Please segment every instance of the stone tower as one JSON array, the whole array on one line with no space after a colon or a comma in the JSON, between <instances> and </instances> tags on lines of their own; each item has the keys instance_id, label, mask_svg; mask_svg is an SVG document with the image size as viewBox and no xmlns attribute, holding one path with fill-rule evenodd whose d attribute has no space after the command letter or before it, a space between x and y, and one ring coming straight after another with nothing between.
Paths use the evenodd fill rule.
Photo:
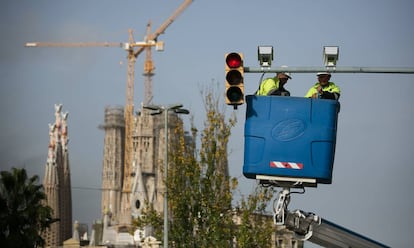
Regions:
<instances>
[{"instance_id":1,"label":"stone tower","mask_svg":"<svg viewBox=\"0 0 414 248\"><path fill-rule=\"evenodd\" d=\"M47 197L46 204L52 208L54 213L52 217L59 220L53 223L52 223L49 229L45 231L44 237L46 242L46 246L58 246L62 245L63 241L70 238L72 234L72 210L71 187L70 172L68 150L68 134L67 121L68 113L61 114L62 105L55 105L55 124L49 124L49 133L50 139L48 147L48 153L43 184L45 192Z\"/></svg>"},{"instance_id":2,"label":"stone tower","mask_svg":"<svg viewBox=\"0 0 414 248\"><path fill-rule=\"evenodd\" d=\"M105 124L98 126L105 131L104 148L104 154L102 176L102 193L101 204L102 214L108 213L112 220L115 221L118 219L120 212L123 172L124 150L125 123L124 118L124 112L123 107L113 106L109 106L105 108Z\"/></svg>"}]
</instances>

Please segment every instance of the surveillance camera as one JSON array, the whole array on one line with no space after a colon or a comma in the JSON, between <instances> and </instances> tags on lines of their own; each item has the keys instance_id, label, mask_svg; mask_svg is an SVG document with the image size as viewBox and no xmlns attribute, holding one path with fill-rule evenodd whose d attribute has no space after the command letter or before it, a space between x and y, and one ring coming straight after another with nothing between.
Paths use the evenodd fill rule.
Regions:
<instances>
[{"instance_id":1,"label":"surveillance camera","mask_svg":"<svg viewBox=\"0 0 414 248\"><path fill-rule=\"evenodd\" d=\"M335 67L338 59L339 57L339 47L337 46L324 46L323 53L324 63L326 67Z\"/></svg>"},{"instance_id":2,"label":"surveillance camera","mask_svg":"<svg viewBox=\"0 0 414 248\"><path fill-rule=\"evenodd\" d=\"M271 46L258 46L258 59L261 67L270 67L273 60L273 47Z\"/></svg>"}]
</instances>

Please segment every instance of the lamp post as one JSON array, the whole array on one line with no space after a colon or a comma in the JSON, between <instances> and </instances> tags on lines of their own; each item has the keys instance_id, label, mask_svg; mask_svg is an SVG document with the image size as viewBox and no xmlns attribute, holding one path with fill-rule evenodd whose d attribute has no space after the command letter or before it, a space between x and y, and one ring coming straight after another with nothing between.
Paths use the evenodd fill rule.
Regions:
<instances>
[{"instance_id":1,"label":"lamp post","mask_svg":"<svg viewBox=\"0 0 414 248\"><path fill-rule=\"evenodd\" d=\"M142 108L152 110L151 115L155 115L162 114L164 111L164 115L165 143L164 166L164 178L165 182L164 199L164 242L164 248L168 248L168 196L167 189L168 167L168 115L169 111L173 111L174 113L181 114L189 114L189 110L181 108L184 106L181 104L173 104L168 106L150 105L144 105Z\"/></svg>"}]
</instances>

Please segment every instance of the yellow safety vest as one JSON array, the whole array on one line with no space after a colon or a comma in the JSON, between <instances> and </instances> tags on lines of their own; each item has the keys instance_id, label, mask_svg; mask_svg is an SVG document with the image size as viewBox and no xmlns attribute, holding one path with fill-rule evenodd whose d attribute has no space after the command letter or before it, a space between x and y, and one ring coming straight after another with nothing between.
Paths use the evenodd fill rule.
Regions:
<instances>
[{"instance_id":1,"label":"yellow safety vest","mask_svg":"<svg viewBox=\"0 0 414 248\"><path fill-rule=\"evenodd\" d=\"M340 94L340 88L337 86L336 86L334 82L329 82L329 83L326 87L322 88L322 90L327 92L336 93ZM318 81L315 85L310 88L305 96L305 97L310 98L315 94L319 93L318 92L317 88L319 87L319 83Z\"/></svg>"},{"instance_id":2,"label":"yellow safety vest","mask_svg":"<svg viewBox=\"0 0 414 248\"><path fill-rule=\"evenodd\" d=\"M260 85L258 91L257 89L256 95L268 96L266 95L270 94L268 93L279 88L279 79L276 77L272 78L268 78L263 80Z\"/></svg>"}]
</instances>

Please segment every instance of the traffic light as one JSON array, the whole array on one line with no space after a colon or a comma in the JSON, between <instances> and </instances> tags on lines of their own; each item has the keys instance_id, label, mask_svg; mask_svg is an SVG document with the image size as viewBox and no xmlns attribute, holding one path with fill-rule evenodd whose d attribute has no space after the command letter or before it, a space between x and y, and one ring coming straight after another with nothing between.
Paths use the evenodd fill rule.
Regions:
<instances>
[{"instance_id":1,"label":"traffic light","mask_svg":"<svg viewBox=\"0 0 414 248\"><path fill-rule=\"evenodd\" d=\"M229 53L225 55L225 67L226 77L225 75L226 83L226 105L233 105L234 109L237 109L237 106L244 103L244 78L243 57L243 53L238 53L232 52L234 53Z\"/></svg>"}]
</instances>

